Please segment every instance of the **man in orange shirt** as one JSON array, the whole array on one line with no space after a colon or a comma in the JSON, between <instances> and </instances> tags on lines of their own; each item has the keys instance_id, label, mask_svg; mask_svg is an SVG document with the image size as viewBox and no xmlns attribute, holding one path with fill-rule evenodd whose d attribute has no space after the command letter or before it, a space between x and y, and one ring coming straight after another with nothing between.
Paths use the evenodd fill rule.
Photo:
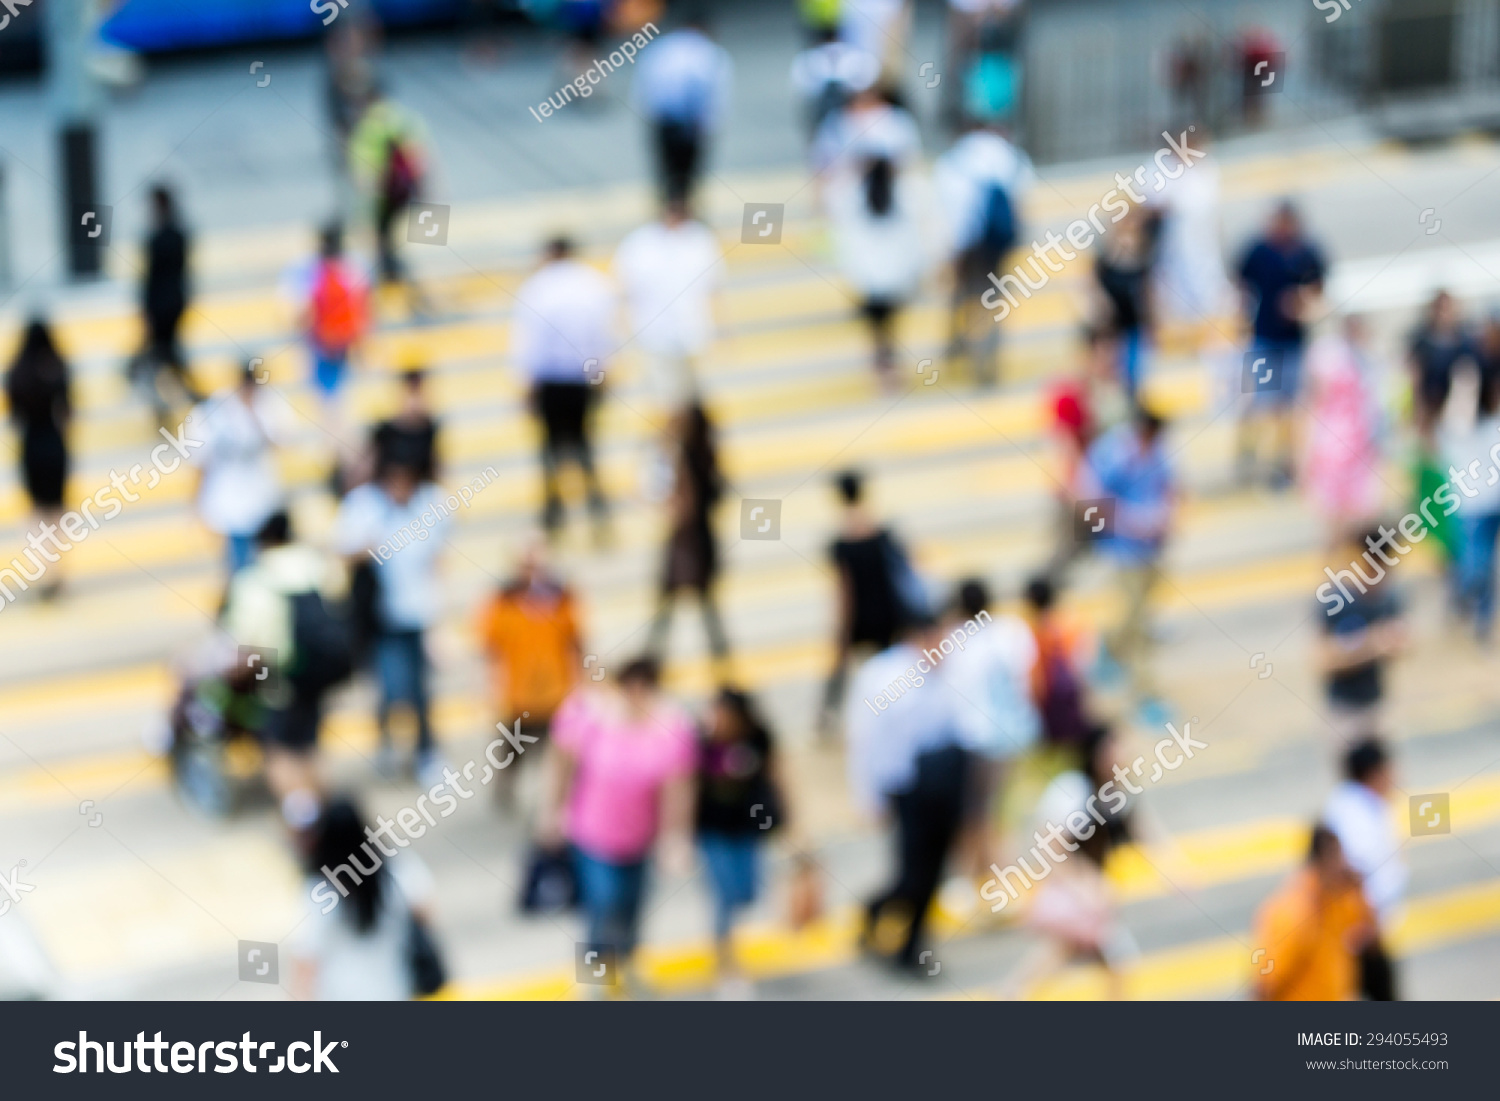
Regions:
<instances>
[{"instance_id":1,"label":"man in orange shirt","mask_svg":"<svg viewBox=\"0 0 1500 1101\"><path fill-rule=\"evenodd\" d=\"M492 665L496 712L501 724L511 729L519 719L521 735L544 739L554 712L578 680L582 649L573 594L547 569L541 544L535 541L524 550L516 577L497 592L482 610L478 633ZM514 803L516 769L506 769L497 779L497 797L506 805Z\"/></svg>"},{"instance_id":2,"label":"man in orange shirt","mask_svg":"<svg viewBox=\"0 0 1500 1101\"><path fill-rule=\"evenodd\" d=\"M1257 995L1261 1000L1305 1001L1318 1000L1354 1000L1359 988L1359 954L1375 932L1374 916L1361 891L1359 878L1347 864L1336 835L1320 823L1313 830L1308 861L1260 908L1255 921L1256 943L1266 954L1258 958Z\"/></svg>"}]
</instances>

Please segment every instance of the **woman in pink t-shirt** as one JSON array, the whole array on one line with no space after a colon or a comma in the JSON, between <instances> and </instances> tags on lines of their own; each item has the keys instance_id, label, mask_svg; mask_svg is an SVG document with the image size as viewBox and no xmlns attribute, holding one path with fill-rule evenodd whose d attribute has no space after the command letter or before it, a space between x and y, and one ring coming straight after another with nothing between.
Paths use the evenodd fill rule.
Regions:
<instances>
[{"instance_id":1,"label":"woman in pink t-shirt","mask_svg":"<svg viewBox=\"0 0 1500 1101\"><path fill-rule=\"evenodd\" d=\"M639 658L631 662L617 675L618 690L580 689L568 696L552 720L550 781L539 830L542 843L570 841L588 925L588 941L595 950L613 949L621 966L635 947L649 853L660 836L668 868L685 873L691 865L691 837L696 751L694 727L689 716L659 693L659 664L651 658Z\"/></svg>"}]
</instances>

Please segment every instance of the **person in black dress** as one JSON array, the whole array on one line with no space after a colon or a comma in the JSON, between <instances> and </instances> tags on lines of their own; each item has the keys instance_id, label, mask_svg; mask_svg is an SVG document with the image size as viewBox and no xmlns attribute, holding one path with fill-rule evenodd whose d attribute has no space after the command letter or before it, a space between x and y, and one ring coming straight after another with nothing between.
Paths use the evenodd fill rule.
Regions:
<instances>
[{"instance_id":1,"label":"person in black dress","mask_svg":"<svg viewBox=\"0 0 1500 1101\"><path fill-rule=\"evenodd\" d=\"M148 397L161 422L165 425L169 410L168 400L161 390L161 371L168 370L176 386L190 403L202 400L189 378L187 363L180 344L179 328L189 300L187 268L190 239L180 224L173 196L167 188L158 184L151 190L152 230L146 242L146 263L142 289L142 314L146 333L145 344L129 365L129 375Z\"/></svg>"},{"instance_id":2,"label":"person in black dress","mask_svg":"<svg viewBox=\"0 0 1500 1101\"><path fill-rule=\"evenodd\" d=\"M20 349L6 374L5 385L11 418L21 439L21 476L32 503L33 517L39 521L55 524L60 516L69 460L65 434L71 412L68 369L54 343L50 330L42 320L34 319L29 323ZM55 596L62 584L55 564L46 583L39 588L44 598Z\"/></svg>"},{"instance_id":3,"label":"person in black dress","mask_svg":"<svg viewBox=\"0 0 1500 1101\"><path fill-rule=\"evenodd\" d=\"M701 404L695 401L677 415L673 422L674 483L669 502L671 528L667 541L658 609L650 629L648 651L658 656L664 648L676 599L686 590L697 594L712 654L718 663L727 658L729 646L713 591L719 568L718 548L712 525L712 511L723 495L724 481L718 462L714 428Z\"/></svg>"}]
</instances>

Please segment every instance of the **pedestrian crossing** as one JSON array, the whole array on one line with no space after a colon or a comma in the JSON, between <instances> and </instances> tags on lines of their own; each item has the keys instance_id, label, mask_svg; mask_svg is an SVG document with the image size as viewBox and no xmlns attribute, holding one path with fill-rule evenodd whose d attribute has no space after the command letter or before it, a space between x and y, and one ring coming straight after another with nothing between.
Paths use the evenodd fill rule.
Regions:
<instances>
[{"instance_id":1,"label":"pedestrian crossing","mask_svg":"<svg viewBox=\"0 0 1500 1101\"><path fill-rule=\"evenodd\" d=\"M808 738L809 696L830 661L831 588L823 551L832 530L828 477L849 464L876 471L876 501L914 544L921 569L944 580L976 571L1014 588L1051 550L1054 480L1041 382L1071 364L1083 269L1073 264L1009 320L1005 389L978 394L940 364L946 312L935 292L910 311L899 330L908 389L882 396L869 369L863 335L827 262L827 243L802 197L793 202L783 250L742 247L728 233L722 338L704 366L704 384L724 436L724 461L738 495L785 499L780 542L740 542L734 506L719 518L729 564L721 597L736 650L734 673L766 697L799 765L824 784L830 761ZM82 798L120 807L123 818L166 794L166 769L139 741L175 690L172 659L206 633L222 587L217 543L192 518L192 474L171 475L62 563L72 591L56 606L24 599L0 609L0 817L39 859L53 843L35 823L63 821ZM432 397L445 421L444 462L455 484L492 465L501 473L450 530L435 725L455 757L492 722L473 642L473 611L538 510L533 436L509 362L509 303L540 225L587 224L592 259L646 212L643 192L630 188L454 210L454 255L427 278L428 295L448 311L424 320L403 311L367 343L350 399L360 423L389 407L392 372L419 362L433 367ZM223 953L232 938L293 928L301 916L299 876L273 824L250 818L191 837L152 837L146 848L120 838L112 856L41 866L25 911L57 970L81 988L149 989L150 978ZM1168 629L1218 631L1235 667L1218 650L1181 654L1162 677L1169 693L1228 705L1255 680L1241 640L1290 637L1307 614L1322 565L1318 521L1295 499L1220 493L1232 425L1211 370L1201 358L1164 356L1151 382L1152 397L1178 421L1183 474L1190 489L1160 606ZM328 506L317 498L330 447L275 278L308 242L301 229L208 236L198 255L207 292L186 334L205 378L226 384L238 359L259 354L290 408L282 474L313 537L326 529ZM621 504L607 554L570 535L560 561L584 594L590 636L605 666L632 653L649 612L661 520L642 494L641 459L656 429L633 350L611 365L599 434L607 489ZM129 395L118 368L140 339L123 301L64 310L58 333L79 374L73 497L102 485L152 447L150 417ZM1270 809L1245 819L1201 822L1174 835L1181 866L1204 888L1281 874L1297 859L1303 820ZM1250 967L1240 937L1184 943L1148 953L1125 977L1131 997L1223 997L1243 988ZM760 977L816 973L854 960L853 911L841 908L811 929L747 928L739 945L747 971ZM1481 878L1415 898L1397 940L1409 954L1500 930L1500 882ZM1489 721L1500 701L1476 656L1454 645L1440 652L1465 690L1443 704L1424 694L1419 723L1394 735L1435 739ZM1319 721L1308 705L1286 700L1266 708L1282 726L1225 748L1184 783L1274 768L1278 747L1316 735ZM1241 195L1272 194L1293 168L1315 184L1354 171L1348 155L1324 149L1265 158L1225 175ZM324 731L333 771L363 777L376 739L364 688L338 703ZM452 997L575 997L570 968L541 963L499 975L461 974ZM688 994L712 979L709 946L694 939L646 949L641 970L653 990ZM1500 824L1500 773L1444 777L1462 835L1480 835ZM1176 889L1143 855L1126 850L1110 871L1126 905L1170 897ZM840 791L803 790L819 838L869 837ZM1098 197L1098 179L1084 175L1038 191L1036 219L1064 216ZM1088 623L1108 623L1115 604L1104 579L1085 565L1067 611ZM26 506L9 470L0 471L0 559L18 553ZM696 698L714 683L708 657L693 646L670 664L669 685ZM1099 976L1080 970L1029 992L1038 997L1099 997ZM788 194L800 180L785 174L733 181L746 194ZM981 935L959 915L940 915L938 934ZM1288 672L1302 663L1306 634L1276 655ZM1421 550L1403 570L1418 583L1436 571ZM940 362L937 385L923 386L915 371L927 357ZM1284 691L1316 692L1305 670ZM722 226L739 225L721 193ZM1390 150L1360 150L1364 157L1404 157ZM438 867L439 883L466 870Z\"/></svg>"}]
</instances>

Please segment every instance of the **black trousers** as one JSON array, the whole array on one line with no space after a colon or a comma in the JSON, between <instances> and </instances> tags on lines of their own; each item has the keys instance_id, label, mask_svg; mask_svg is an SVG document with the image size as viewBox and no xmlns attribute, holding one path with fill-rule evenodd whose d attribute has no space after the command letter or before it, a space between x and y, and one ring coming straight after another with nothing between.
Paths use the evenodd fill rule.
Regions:
<instances>
[{"instance_id":1,"label":"black trousers","mask_svg":"<svg viewBox=\"0 0 1500 1101\"><path fill-rule=\"evenodd\" d=\"M940 882L947 856L960 827L969 766L968 754L954 745L928 752L918 758L914 783L908 790L893 797L897 823L897 873L894 883L867 906L867 934L888 910L894 910L909 922L904 942L896 957L899 964L916 965L926 914Z\"/></svg>"},{"instance_id":2,"label":"black trousers","mask_svg":"<svg viewBox=\"0 0 1500 1101\"><path fill-rule=\"evenodd\" d=\"M589 414L599 390L588 383L540 382L532 391L532 407L542 426L541 462L543 471L544 504L543 523L548 530L555 529L562 522L563 508L558 483L558 471L563 459L571 454L576 457L584 476L591 509L601 514L605 507L605 500L597 478L593 461Z\"/></svg>"},{"instance_id":3,"label":"black trousers","mask_svg":"<svg viewBox=\"0 0 1500 1101\"><path fill-rule=\"evenodd\" d=\"M1380 940L1376 938L1361 953L1360 966L1361 991L1371 1001L1397 1001L1394 967Z\"/></svg>"},{"instance_id":4,"label":"black trousers","mask_svg":"<svg viewBox=\"0 0 1500 1101\"><path fill-rule=\"evenodd\" d=\"M657 122L656 134L659 169L664 199L668 201L689 199L700 168L703 142L701 131L695 125L672 121Z\"/></svg>"}]
</instances>

